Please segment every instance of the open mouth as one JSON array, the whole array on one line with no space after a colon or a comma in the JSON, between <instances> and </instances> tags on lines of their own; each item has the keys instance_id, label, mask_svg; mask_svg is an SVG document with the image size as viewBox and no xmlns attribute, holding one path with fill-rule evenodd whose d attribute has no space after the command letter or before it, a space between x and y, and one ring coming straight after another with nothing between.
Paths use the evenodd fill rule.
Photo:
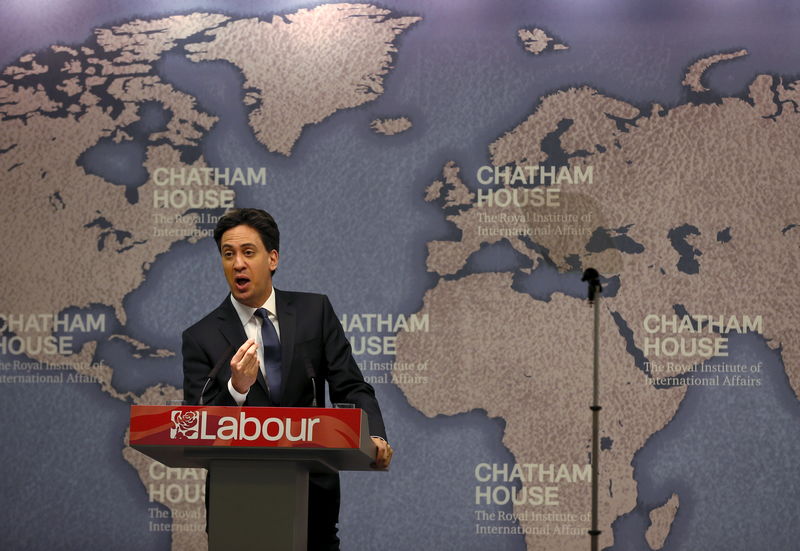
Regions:
<instances>
[{"instance_id":1,"label":"open mouth","mask_svg":"<svg viewBox=\"0 0 800 551\"><path fill-rule=\"evenodd\" d=\"M250 279L246 276L236 276L234 279L235 287L240 291L244 291L250 282Z\"/></svg>"}]
</instances>

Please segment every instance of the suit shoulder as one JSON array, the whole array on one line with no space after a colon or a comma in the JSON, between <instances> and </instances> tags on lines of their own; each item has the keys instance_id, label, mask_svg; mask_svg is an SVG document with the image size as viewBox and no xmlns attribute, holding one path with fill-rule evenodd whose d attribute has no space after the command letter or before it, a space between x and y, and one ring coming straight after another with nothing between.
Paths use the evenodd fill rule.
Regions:
<instances>
[{"instance_id":1,"label":"suit shoulder","mask_svg":"<svg viewBox=\"0 0 800 551\"><path fill-rule=\"evenodd\" d=\"M184 330L184 334L192 334L203 333L207 330L219 326L220 310L224 305L224 301L223 304L214 309L199 320Z\"/></svg>"},{"instance_id":2,"label":"suit shoulder","mask_svg":"<svg viewBox=\"0 0 800 551\"><path fill-rule=\"evenodd\" d=\"M288 301L301 304L308 304L330 302L326 294L315 293L292 291L278 291L279 294L283 295L283 298Z\"/></svg>"}]
</instances>

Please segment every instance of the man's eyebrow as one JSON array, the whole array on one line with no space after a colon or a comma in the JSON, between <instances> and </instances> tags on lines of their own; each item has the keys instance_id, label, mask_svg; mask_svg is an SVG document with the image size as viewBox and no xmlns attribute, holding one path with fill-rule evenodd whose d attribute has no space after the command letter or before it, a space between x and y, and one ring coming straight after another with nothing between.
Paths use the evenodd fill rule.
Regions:
<instances>
[{"instance_id":1,"label":"man's eyebrow","mask_svg":"<svg viewBox=\"0 0 800 551\"><path fill-rule=\"evenodd\" d=\"M240 248L249 247L256 247L255 243L246 242L239 245ZM226 243L221 246L222 249L229 248L236 248L236 246L229 243Z\"/></svg>"}]
</instances>

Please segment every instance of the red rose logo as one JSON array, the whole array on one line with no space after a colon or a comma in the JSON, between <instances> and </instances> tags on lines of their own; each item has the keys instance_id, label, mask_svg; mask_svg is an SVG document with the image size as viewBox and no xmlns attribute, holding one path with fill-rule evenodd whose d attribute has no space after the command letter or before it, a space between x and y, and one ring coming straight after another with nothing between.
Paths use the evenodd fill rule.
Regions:
<instances>
[{"instance_id":1,"label":"red rose logo","mask_svg":"<svg viewBox=\"0 0 800 551\"><path fill-rule=\"evenodd\" d=\"M176 438L197 439L199 434L198 427L199 415L197 411L184 411L176 410L172 412L171 419L173 425L170 431L170 438Z\"/></svg>"}]
</instances>

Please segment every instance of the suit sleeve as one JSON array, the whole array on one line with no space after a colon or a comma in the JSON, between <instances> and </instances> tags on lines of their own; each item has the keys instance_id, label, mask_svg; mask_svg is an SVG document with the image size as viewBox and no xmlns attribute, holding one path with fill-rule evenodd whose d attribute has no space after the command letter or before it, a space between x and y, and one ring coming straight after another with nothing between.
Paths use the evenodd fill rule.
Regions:
<instances>
[{"instance_id":1,"label":"suit sleeve","mask_svg":"<svg viewBox=\"0 0 800 551\"><path fill-rule=\"evenodd\" d=\"M216 365L207 352L197 342L188 329L182 336L182 349L184 381L183 385L184 393L184 401L189 405L195 405L199 403L201 393L207 381L209 375ZM204 396L204 405L231 406L237 405L227 388L227 381L229 370L224 369L224 364L223 369L219 369L215 378L208 383ZM225 362L230 360L230 356L222 353L216 362Z\"/></svg>"},{"instance_id":2,"label":"suit sleeve","mask_svg":"<svg viewBox=\"0 0 800 551\"><path fill-rule=\"evenodd\" d=\"M332 403L352 403L367 412L371 436L378 436L386 439L386 432L380 409L372 386L365 381L353 357L350 345L345 335L342 327L327 297L323 296L323 328L324 350L327 367L326 379L329 385L330 398Z\"/></svg>"}]
</instances>

